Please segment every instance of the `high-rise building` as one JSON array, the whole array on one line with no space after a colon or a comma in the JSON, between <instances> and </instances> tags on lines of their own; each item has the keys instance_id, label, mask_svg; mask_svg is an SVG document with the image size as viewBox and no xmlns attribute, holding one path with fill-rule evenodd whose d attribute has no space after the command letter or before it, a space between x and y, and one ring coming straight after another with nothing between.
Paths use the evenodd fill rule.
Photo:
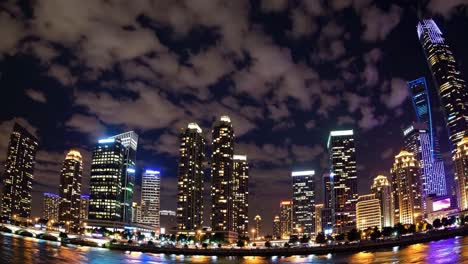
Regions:
<instances>
[{"instance_id":1,"label":"high-rise building","mask_svg":"<svg viewBox=\"0 0 468 264\"><path fill-rule=\"evenodd\" d=\"M190 123L186 129L181 132L180 155L178 169L178 183L177 206L176 216L177 220L177 229L191 231L201 229L203 224L203 191L204 177L203 166L205 146L205 140L202 134L202 129L195 123Z\"/></svg>"},{"instance_id":2,"label":"high-rise building","mask_svg":"<svg viewBox=\"0 0 468 264\"><path fill-rule=\"evenodd\" d=\"M323 184L324 190L323 188L324 202L324 207L326 208L330 208L334 207L334 201L332 200L333 196L332 194L333 190L333 185L332 178L330 173L327 173L323 174Z\"/></svg>"},{"instance_id":3,"label":"high-rise building","mask_svg":"<svg viewBox=\"0 0 468 264\"><path fill-rule=\"evenodd\" d=\"M468 129L468 89L448 44L447 44L440 29L432 19L423 19L418 23L417 30L418 36L421 43L436 85L440 101L444 111L448 129L451 146L452 154L455 154L458 142L465 136Z\"/></svg>"},{"instance_id":4,"label":"high-rise building","mask_svg":"<svg viewBox=\"0 0 468 264\"><path fill-rule=\"evenodd\" d=\"M254 218L255 227L254 232L254 238L256 237L260 237L261 235L262 230L263 232L262 227L262 222L261 224L262 219L260 215L257 214Z\"/></svg>"},{"instance_id":5,"label":"high-rise building","mask_svg":"<svg viewBox=\"0 0 468 264\"><path fill-rule=\"evenodd\" d=\"M88 195L81 195L80 200L80 220L83 220L88 219L89 209L89 202L90 196Z\"/></svg>"},{"instance_id":6,"label":"high-rise building","mask_svg":"<svg viewBox=\"0 0 468 264\"><path fill-rule=\"evenodd\" d=\"M160 171L150 170L146 169L142 176L141 195L141 208L142 206L141 215L141 223L152 225L158 227L160 226Z\"/></svg>"},{"instance_id":7,"label":"high-rise building","mask_svg":"<svg viewBox=\"0 0 468 264\"><path fill-rule=\"evenodd\" d=\"M234 166L233 170L234 176L234 184L233 188L234 202L234 211L235 225L235 229L239 236L248 236L248 192L249 172L249 168L247 160L247 156L243 155L234 155L233 158Z\"/></svg>"},{"instance_id":8,"label":"high-rise building","mask_svg":"<svg viewBox=\"0 0 468 264\"><path fill-rule=\"evenodd\" d=\"M348 229L354 228L355 224L355 206L358 197L357 186L357 171L355 147L354 136L353 130L343 130L339 131L331 131L329 137L327 145L330 159L330 176L333 188L332 196L335 222L335 227L339 232L343 232Z\"/></svg>"},{"instance_id":9,"label":"high-rise building","mask_svg":"<svg viewBox=\"0 0 468 264\"><path fill-rule=\"evenodd\" d=\"M120 200L121 204L121 221L127 223L131 222L132 216L131 217L132 210L132 206L134 190L135 179L136 157L138 142L138 135L134 131L130 131L114 136L108 138L111 139L119 139L124 147L124 155L121 178L121 188L122 188Z\"/></svg>"},{"instance_id":10,"label":"high-rise building","mask_svg":"<svg viewBox=\"0 0 468 264\"><path fill-rule=\"evenodd\" d=\"M125 153L126 149L122 144L120 139L113 139L109 138L100 140L94 149L92 155L91 169L90 186L90 197L89 214L88 218L92 220L122 221L122 182ZM135 169L129 168L127 170L133 170L133 174Z\"/></svg>"},{"instance_id":11,"label":"high-rise building","mask_svg":"<svg viewBox=\"0 0 468 264\"><path fill-rule=\"evenodd\" d=\"M321 212L323 208L324 204L316 204L315 207L315 233L316 235L321 232L322 232L322 221Z\"/></svg>"},{"instance_id":12,"label":"high-rise building","mask_svg":"<svg viewBox=\"0 0 468 264\"><path fill-rule=\"evenodd\" d=\"M60 199L59 195L51 193L44 193L43 196L43 206L42 217L47 220L57 222L59 217L59 203Z\"/></svg>"},{"instance_id":13,"label":"high-rise building","mask_svg":"<svg viewBox=\"0 0 468 264\"><path fill-rule=\"evenodd\" d=\"M455 171L456 190L457 194L458 208L461 210L468 210L468 137L464 137L457 145L457 149L453 159L454 159Z\"/></svg>"},{"instance_id":14,"label":"high-rise building","mask_svg":"<svg viewBox=\"0 0 468 264\"><path fill-rule=\"evenodd\" d=\"M35 162L35 158L38 146L38 141L35 137L19 124L15 123L11 134L7 152L7 159L5 163L5 171L3 177L2 215L2 221L10 221L15 215L15 218L29 218L31 214L31 206L33 177Z\"/></svg>"},{"instance_id":15,"label":"high-rise building","mask_svg":"<svg viewBox=\"0 0 468 264\"><path fill-rule=\"evenodd\" d=\"M292 233L293 226L292 222L293 216L293 205L292 201L286 200L288 201L281 201L280 206L280 219L281 225L280 223L281 229L281 235L282 239L289 239L289 238Z\"/></svg>"},{"instance_id":16,"label":"high-rise building","mask_svg":"<svg viewBox=\"0 0 468 264\"><path fill-rule=\"evenodd\" d=\"M132 202L132 222L135 223L141 223L142 219L142 206L136 202Z\"/></svg>"},{"instance_id":17,"label":"high-rise building","mask_svg":"<svg viewBox=\"0 0 468 264\"><path fill-rule=\"evenodd\" d=\"M325 234L330 234L333 232L333 228L335 225L335 221L334 217L335 213L333 208L322 208L321 210L321 214L322 232Z\"/></svg>"},{"instance_id":18,"label":"high-rise building","mask_svg":"<svg viewBox=\"0 0 468 264\"><path fill-rule=\"evenodd\" d=\"M81 153L76 150L70 150L66 156L61 171L59 193L60 197L59 210L59 222L69 222L73 225L79 225L80 213L81 182L83 170Z\"/></svg>"},{"instance_id":19,"label":"high-rise building","mask_svg":"<svg viewBox=\"0 0 468 264\"><path fill-rule=\"evenodd\" d=\"M380 201L376 198L374 194L370 194L364 195L359 196L358 201L356 205L356 228L359 230L364 230L368 228L372 228L376 227L380 230L382 230L381 219L381 214Z\"/></svg>"},{"instance_id":20,"label":"high-rise building","mask_svg":"<svg viewBox=\"0 0 468 264\"><path fill-rule=\"evenodd\" d=\"M273 225L273 239L280 239L281 237L281 224L280 217L277 215L274 216Z\"/></svg>"},{"instance_id":21,"label":"high-rise building","mask_svg":"<svg viewBox=\"0 0 468 264\"><path fill-rule=\"evenodd\" d=\"M375 196L375 198L379 200L380 204L381 214L381 227L394 227L394 215L393 217L394 212L393 199L391 185L387 177L383 175L379 175L373 179L373 183L371 187L371 191Z\"/></svg>"},{"instance_id":22,"label":"high-rise building","mask_svg":"<svg viewBox=\"0 0 468 264\"><path fill-rule=\"evenodd\" d=\"M293 224L294 228L293 232L308 235L314 234L315 230L315 171L310 170L308 171L295 171L291 173L293 185Z\"/></svg>"},{"instance_id":23,"label":"high-rise building","mask_svg":"<svg viewBox=\"0 0 468 264\"><path fill-rule=\"evenodd\" d=\"M392 178L393 195L395 200L394 204L395 212L395 223L408 224L414 224L418 222L423 218L421 186L420 166L413 153L403 150L399 154L395 156L395 161L391 170Z\"/></svg>"},{"instance_id":24,"label":"high-rise building","mask_svg":"<svg viewBox=\"0 0 468 264\"><path fill-rule=\"evenodd\" d=\"M235 231L233 205L233 166L234 144L234 131L229 116L221 116L220 120L216 122L212 131L213 149L212 148L211 171L212 184L211 188L212 206L211 214L212 228L215 231Z\"/></svg>"},{"instance_id":25,"label":"high-rise building","mask_svg":"<svg viewBox=\"0 0 468 264\"><path fill-rule=\"evenodd\" d=\"M160 210L160 221L161 233L165 233L168 231L175 230L177 226L176 217L176 213L175 211L167 210Z\"/></svg>"}]
</instances>

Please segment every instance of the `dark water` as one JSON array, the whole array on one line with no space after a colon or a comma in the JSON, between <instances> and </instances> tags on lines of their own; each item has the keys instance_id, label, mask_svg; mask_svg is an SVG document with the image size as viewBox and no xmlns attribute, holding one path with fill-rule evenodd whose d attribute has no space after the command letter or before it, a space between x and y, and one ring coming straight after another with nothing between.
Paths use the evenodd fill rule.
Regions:
<instances>
[{"instance_id":1,"label":"dark water","mask_svg":"<svg viewBox=\"0 0 468 264\"><path fill-rule=\"evenodd\" d=\"M468 263L468 237L459 237L450 239L398 248L398 247L372 252L364 252L349 254L295 256L283 258L275 257L216 257L194 256L180 256L161 254L126 253L97 248L81 247L62 247L59 243L0 234L0 264L17 263L64 263L68 264L79 263L183 263L217 263L221 264L228 263L452 263Z\"/></svg>"}]
</instances>

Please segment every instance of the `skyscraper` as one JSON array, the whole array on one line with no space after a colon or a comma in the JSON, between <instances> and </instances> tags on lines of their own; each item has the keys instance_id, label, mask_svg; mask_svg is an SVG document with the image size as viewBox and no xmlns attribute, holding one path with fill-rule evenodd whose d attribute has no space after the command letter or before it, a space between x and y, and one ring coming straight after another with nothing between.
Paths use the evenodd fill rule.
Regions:
<instances>
[{"instance_id":1,"label":"skyscraper","mask_svg":"<svg viewBox=\"0 0 468 264\"><path fill-rule=\"evenodd\" d=\"M422 208L423 204L421 190L421 184L420 167L417 160L414 155L414 154L404 150L402 150L399 154L395 156L395 161L391 170L392 178L393 193L395 201L394 205L395 209L395 223L410 224L414 224L420 221L423 217L423 212Z\"/></svg>"},{"instance_id":2,"label":"skyscraper","mask_svg":"<svg viewBox=\"0 0 468 264\"><path fill-rule=\"evenodd\" d=\"M358 198L357 185L357 171L355 147L353 130L342 130L340 131L331 131L329 137L327 145L329 151L330 163L330 175L333 188L332 196L335 219L335 227L342 232L346 229L354 228L355 224L355 206Z\"/></svg>"},{"instance_id":3,"label":"skyscraper","mask_svg":"<svg viewBox=\"0 0 468 264\"><path fill-rule=\"evenodd\" d=\"M80 200L80 220L83 220L88 219L89 209L89 202L90 196L88 195L81 195Z\"/></svg>"},{"instance_id":4,"label":"skyscraper","mask_svg":"<svg viewBox=\"0 0 468 264\"><path fill-rule=\"evenodd\" d=\"M213 146L211 164L211 172L212 184L211 188L212 206L212 215L211 213L212 229L215 231L235 231L234 227L233 200L233 165L234 143L234 131L229 116L221 116L220 120L215 123L212 132Z\"/></svg>"},{"instance_id":5,"label":"skyscraper","mask_svg":"<svg viewBox=\"0 0 468 264\"><path fill-rule=\"evenodd\" d=\"M160 226L160 171L150 170L146 169L142 176L141 195L141 223L152 225L158 227Z\"/></svg>"},{"instance_id":6,"label":"skyscraper","mask_svg":"<svg viewBox=\"0 0 468 264\"><path fill-rule=\"evenodd\" d=\"M70 150L66 156L61 171L59 193L60 197L59 210L59 221L64 222L71 222L74 226L79 225L80 213L80 206L81 186L82 174L83 170L81 153L76 150Z\"/></svg>"},{"instance_id":7,"label":"skyscraper","mask_svg":"<svg viewBox=\"0 0 468 264\"><path fill-rule=\"evenodd\" d=\"M379 200L380 204L381 214L381 227L394 227L394 215L393 217L394 212L393 199L391 185L389 181L386 176L382 175L378 175L378 176L374 178L373 183L371 187L371 191L375 196L375 198Z\"/></svg>"},{"instance_id":8,"label":"skyscraper","mask_svg":"<svg viewBox=\"0 0 468 264\"><path fill-rule=\"evenodd\" d=\"M202 129L195 123L190 123L186 129L182 131L181 137L180 154L178 170L178 183L177 206L176 217L178 230L197 230L203 227L203 181L204 177L203 168L203 163L205 156L205 140L202 134Z\"/></svg>"},{"instance_id":9,"label":"skyscraper","mask_svg":"<svg viewBox=\"0 0 468 264\"><path fill-rule=\"evenodd\" d=\"M234 166L233 170L234 176L233 175L234 181L233 193L234 202L235 228L239 236L248 236L248 222L249 224L248 215L248 190L249 174L248 172L249 168L247 160L247 156L243 155L234 155L233 158Z\"/></svg>"},{"instance_id":10,"label":"skyscraper","mask_svg":"<svg viewBox=\"0 0 468 264\"><path fill-rule=\"evenodd\" d=\"M293 225L295 229L293 232L308 235L314 234L315 230L315 172L312 170L308 171L296 171L291 173L293 185Z\"/></svg>"},{"instance_id":11,"label":"skyscraper","mask_svg":"<svg viewBox=\"0 0 468 264\"><path fill-rule=\"evenodd\" d=\"M92 155L91 169L90 186L90 197L89 214L88 218L94 220L122 221L122 205L121 201L122 195L122 182L125 152L126 150L122 144L120 139L115 139L109 138L100 140L94 149Z\"/></svg>"},{"instance_id":12,"label":"skyscraper","mask_svg":"<svg viewBox=\"0 0 468 264\"><path fill-rule=\"evenodd\" d=\"M324 207L323 208L323 204L316 204L315 207L315 233L316 235L321 232L322 232L322 221L321 212Z\"/></svg>"},{"instance_id":13,"label":"skyscraper","mask_svg":"<svg viewBox=\"0 0 468 264\"><path fill-rule=\"evenodd\" d=\"M324 190L323 188L324 202L324 207L326 208L330 208L334 207L334 201L332 200L333 196L332 194L333 190L333 185L332 178L330 173L327 173L323 174L323 184Z\"/></svg>"},{"instance_id":14,"label":"skyscraper","mask_svg":"<svg viewBox=\"0 0 468 264\"><path fill-rule=\"evenodd\" d=\"M124 156L121 179L121 186L122 190L120 199L121 205L121 221L129 223L131 219L133 195L134 191L135 177L136 157L138 142L138 135L134 131L130 131L114 136L108 138L111 139L119 139L124 147Z\"/></svg>"},{"instance_id":15,"label":"skyscraper","mask_svg":"<svg viewBox=\"0 0 468 264\"><path fill-rule=\"evenodd\" d=\"M468 210L468 137L464 137L459 143L458 141L456 153L454 156L456 186L458 206L460 210Z\"/></svg>"},{"instance_id":16,"label":"skyscraper","mask_svg":"<svg viewBox=\"0 0 468 264\"><path fill-rule=\"evenodd\" d=\"M381 214L380 201L376 198L374 194L370 194L364 195L359 196L358 201L356 205L356 228L359 230L364 230L368 228L372 228L376 227L380 230L382 230L381 219Z\"/></svg>"},{"instance_id":17,"label":"skyscraper","mask_svg":"<svg viewBox=\"0 0 468 264\"><path fill-rule=\"evenodd\" d=\"M59 203L60 199L59 195L51 193L44 193L43 196L43 204L42 217L50 221L58 222L59 210Z\"/></svg>"},{"instance_id":18,"label":"skyscraper","mask_svg":"<svg viewBox=\"0 0 468 264\"><path fill-rule=\"evenodd\" d=\"M273 239L280 239L281 237L281 224L280 217L277 215L274 216L273 225Z\"/></svg>"},{"instance_id":19,"label":"skyscraper","mask_svg":"<svg viewBox=\"0 0 468 264\"><path fill-rule=\"evenodd\" d=\"M281 229L281 235L282 239L289 239L289 238L292 233L293 226L292 222L293 216L293 205L292 201L286 200L288 201L281 201L280 206L280 219L281 225L280 223Z\"/></svg>"},{"instance_id":20,"label":"skyscraper","mask_svg":"<svg viewBox=\"0 0 468 264\"><path fill-rule=\"evenodd\" d=\"M260 215L257 214L254 218L255 227L254 232L254 240L256 236L257 237L260 237L263 230L262 229L262 222L261 224L262 219Z\"/></svg>"},{"instance_id":21,"label":"skyscraper","mask_svg":"<svg viewBox=\"0 0 468 264\"><path fill-rule=\"evenodd\" d=\"M35 137L19 124L15 123L10 138L7 154L7 159L5 165L5 171L3 177L4 184L2 200L2 220L7 221L12 220L13 216L21 218L29 218L31 214L31 195L35 162L35 158L38 146L38 141Z\"/></svg>"},{"instance_id":22,"label":"skyscraper","mask_svg":"<svg viewBox=\"0 0 468 264\"><path fill-rule=\"evenodd\" d=\"M423 19L418 23L417 30L418 36L421 43L436 85L440 101L444 109L445 117L447 124L451 145L452 155L456 152L457 143L464 137L468 128L468 89L448 44L446 44L442 32L432 19Z\"/></svg>"}]
</instances>

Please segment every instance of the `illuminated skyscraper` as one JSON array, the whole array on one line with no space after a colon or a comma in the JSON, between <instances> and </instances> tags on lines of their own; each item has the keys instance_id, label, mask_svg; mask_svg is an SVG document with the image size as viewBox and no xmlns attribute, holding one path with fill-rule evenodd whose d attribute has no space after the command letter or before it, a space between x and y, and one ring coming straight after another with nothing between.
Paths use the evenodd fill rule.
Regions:
<instances>
[{"instance_id":1,"label":"illuminated skyscraper","mask_svg":"<svg viewBox=\"0 0 468 264\"><path fill-rule=\"evenodd\" d=\"M464 137L458 144L456 154L454 155L455 173L456 186L458 206L460 210L468 210L468 137Z\"/></svg>"},{"instance_id":2,"label":"illuminated skyscraper","mask_svg":"<svg viewBox=\"0 0 468 264\"><path fill-rule=\"evenodd\" d=\"M212 206L212 215L211 213L212 229L215 231L235 231L233 204L233 188L234 184L233 175L234 134L234 131L229 116L222 116L215 124L212 132L213 146L211 164L211 172L212 184L211 188Z\"/></svg>"},{"instance_id":3,"label":"illuminated skyscraper","mask_svg":"<svg viewBox=\"0 0 468 264\"><path fill-rule=\"evenodd\" d=\"M88 219L89 209L89 200L90 196L88 195L81 195L80 200L80 220L83 220Z\"/></svg>"},{"instance_id":4,"label":"illuminated skyscraper","mask_svg":"<svg viewBox=\"0 0 468 264\"><path fill-rule=\"evenodd\" d=\"M43 196L43 204L42 217L47 220L56 222L58 221L59 211L59 203L60 199L59 195L50 193L44 193Z\"/></svg>"},{"instance_id":5,"label":"illuminated skyscraper","mask_svg":"<svg viewBox=\"0 0 468 264\"><path fill-rule=\"evenodd\" d=\"M83 170L82 161L82 157L79 151L75 150L70 150L66 156L61 171L59 193L60 197L59 210L59 221L73 223L74 226L79 225L80 213L81 182Z\"/></svg>"},{"instance_id":6,"label":"illuminated skyscraper","mask_svg":"<svg viewBox=\"0 0 468 264\"><path fill-rule=\"evenodd\" d=\"M280 218L277 214L275 217L274 215L273 226L273 239L280 239L281 237L281 223Z\"/></svg>"},{"instance_id":7,"label":"illuminated skyscraper","mask_svg":"<svg viewBox=\"0 0 468 264\"><path fill-rule=\"evenodd\" d=\"M353 130L343 130L341 131L331 131L330 134L327 145L329 151L330 163L330 177L332 184L332 193L333 207L335 215L335 228L341 232L345 229L355 228L355 206L358 198L357 185L357 178L356 155Z\"/></svg>"},{"instance_id":8,"label":"illuminated skyscraper","mask_svg":"<svg viewBox=\"0 0 468 264\"><path fill-rule=\"evenodd\" d=\"M292 234L293 224L292 220L293 218L293 205L292 201L281 201L280 206L280 217L281 235L282 239L289 239L290 235Z\"/></svg>"},{"instance_id":9,"label":"illuminated skyscraper","mask_svg":"<svg viewBox=\"0 0 468 264\"><path fill-rule=\"evenodd\" d=\"M446 44L442 32L432 19L425 19L420 21L417 27L417 33L427 59L428 64L433 76L435 83L438 88L438 94L445 113L445 119L447 123L451 145L452 155L456 152L457 143L462 139L468 130L468 89L448 44Z\"/></svg>"},{"instance_id":10,"label":"illuminated skyscraper","mask_svg":"<svg viewBox=\"0 0 468 264\"><path fill-rule=\"evenodd\" d=\"M181 133L180 154L178 170L178 183L177 206L176 216L177 222L177 229L191 231L201 229L203 224L203 186L204 182L203 163L205 156L205 140L202 134L202 129L195 123L190 123L186 129Z\"/></svg>"},{"instance_id":11,"label":"illuminated skyscraper","mask_svg":"<svg viewBox=\"0 0 468 264\"><path fill-rule=\"evenodd\" d=\"M2 215L2 220L7 221L12 220L13 216L21 218L29 218L31 214L31 196L33 180L33 176L35 163L35 158L38 146L38 140L24 128L18 124L15 123L11 134L7 152L7 159L5 165L5 171L3 177Z\"/></svg>"},{"instance_id":12,"label":"illuminated skyscraper","mask_svg":"<svg viewBox=\"0 0 468 264\"><path fill-rule=\"evenodd\" d=\"M248 215L248 196L249 168L247 160L247 156L243 155L233 155L234 167L233 172L234 184L233 188L234 202L234 207L235 229L240 236L248 236L248 222L249 224Z\"/></svg>"},{"instance_id":13,"label":"illuminated skyscraper","mask_svg":"<svg viewBox=\"0 0 468 264\"><path fill-rule=\"evenodd\" d=\"M391 185L389 181L386 176L382 175L378 175L378 176L374 178L373 183L371 187L371 191L375 196L375 198L379 200L380 204L381 214L381 227L394 227L394 208L393 204L394 200L393 199Z\"/></svg>"},{"instance_id":14,"label":"illuminated skyscraper","mask_svg":"<svg viewBox=\"0 0 468 264\"><path fill-rule=\"evenodd\" d=\"M142 176L141 195L141 205L142 209L141 214L141 223L152 225L158 227L160 226L160 190L161 180L159 171L151 170L146 169Z\"/></svg>"},{"instance_id":15,"label":"illuminated skyscraper","mask_svg":"<svg viewBox=\"0 0 468 264\"><path fill-rule=\"evenodd\" d=\"M322 221L321 212L323 208L323 204L316 204L315 207L315 233L316 235L321 232L322 232Z\"/></svg>"},{"instance_id":16,"label":"illuminated skyscraper","mask_svg":"<svg viewBox=\"0 0 468 264\"><path fill-rule=\"evenodd\" d=\"M262 219L260 215L257 214L254 218L255 227L254 234L254 238L256 237L260 237L262 233L263 229L262 231L262 222L261 224Z\"/></svg>"},{"instance_id":17,"label":"illuminated skyscraper","mask_svg":"<svg viewBox=\"0 0 468 264\"><path fill-rule=\"evenodd\" d=\"M382 230L381 213L380 201L376 198L374 194L369 194L367 195L363 195L359 196L358 201L356 204L356 228L359 230L364 230L368 228L372 228L376 227L380 230Z\"/></svg>"},{"instance_id":18,"label":"illuminated skyscraper","mask_svg":"<svg viewBox=\"0 0 468 264\"><path fill-rule=\"evenodd\" d=\"M293 185L293 225L295 229L293 232L308 235L314 234L315 230L315 172L312 170L308 171L296 171L291 173Z\"/></svg>"},{"instance_id":19,"label":"illuminated skyscraper","mask_svg":"<svg viewBox=\"0 0 468 264\"><path fill-rule=\"evenodd\" d=\"M138 142L138 135L134 131L130 131L114 136L113 136L108 139L119 139L124 147L124 161L122 169L121 182L121 186L122 190L120 199L122 212L121 215L122 221L127 223L131 222L132 205L134 190L135 179L136 157Z\"/></svg>"},{"instance_id":20,"label":"illuminated skyscraper","mask_svg":"<svg viewBox=\"0 0 468 264\"><path fill-rule=\"evenodd\" d=\"M91 169L90 186L90 197L89 214L88 218L94 220L122 221L122 183L124 160L126 149L122 144L120 139L113 139L109 138L100 140L94 149L92 155Z\"/></svg>"},{"instance_id":21,"label":"illuminated skyscraper","mask_svg":"<svg viewBox=\"0 0 468 264\"><path fill-rule=\"evenodd\" d=\"M323 176L323 182L324 190L323 188L324 200L324 207L326 208L330 208L334 207L334 201L332 200L333 196L332 194L333 190L333 186L332 177L330 177L330 173L325 173Z\"/></svg>"},{"instance_id":22,"label":"illuminated skyscraper","mask_svg":"<svg viewBox=\"0 0 468 264\"><path fill-rule=\"evenodd\" d=\"M418 162L413 153L403 150L399 154L395 156L395 161L391 170L392 178L393 195L395 200L394 204L395 214L395 223L410 224L414 224L420 221L423 217L422 205L423 205L421 190L421 171Z\"/></svg>"}]
</instances>

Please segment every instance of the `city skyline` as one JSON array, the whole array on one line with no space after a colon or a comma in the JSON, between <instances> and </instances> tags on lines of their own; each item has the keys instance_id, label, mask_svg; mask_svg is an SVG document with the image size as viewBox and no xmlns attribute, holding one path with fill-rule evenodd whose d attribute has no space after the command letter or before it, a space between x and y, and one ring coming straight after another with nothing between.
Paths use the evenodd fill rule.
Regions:
<instances>
[{"instance_id":1,"label":"city skyline","mask_svg":"<svg viewBox=\"0 0 468 264\"><path fill-rule=\"evenodd\" d=\"M322 175L329 170L326 142L329 131L351 129L355 132L358 187L358 194L367 194L373 178L381 172L387 176L403 141L400 131L415 119L406 83L422 76L426 78L431 97L434 130L438 131L443 160L449 162L447 135L431 75L416 30L418 19L408 6L392 4L386 7L370 2L360 7L323 6L318 13L326 19L315 19L306 4L298 3L280 7L266 4L230 4L229 9L238 19L223 21L189 20L180 24L165 20L161 14L148 18L151 23L129 11L127 18L135 24L121 31L102 30L107 33L128 34L125 39L141 39L141 46L131 41L123 49L118 39L113 45L90 45L102 42L86 42L77 50L75 36L84 35L91 41L98 37L92 33L102 25L97 22L85 30L50 30L46 33L38 28L10 27L23 32L17 37L38 36L42 40L34 41L26 38L15 46L1 46L0 87L10 87L3 97L5 110L0 118L1 137L0 162L5 162L6 148L14 120L20 122L40 141L32 193L33 215L40 215L42 192L58 193L60 169L68 149L78 149L83 155L83 179L82 194L88 194L92 148L99 140L126 131L134 130L139 136L134 197L140 197L141 174L147 166L162 171L161 209L176 210L177 167L179 144L179 130L191 122L198 122L209 142L213 121L223 115L230 115L236 136L236 152L249 157L249 220L259 213L263 219L273 219L273 215L279 215L278 201L291 198L290 172L312 168L316 171L316 185L321 187ZM468 54L463 48L468 41L462 34L468 26L464 15L441 11L445 16L435 15L436 20L464 75ZM209 173L205 173L203 198L205 202L204 225L209 224ZM62 25L59 18L39 15L45 10L34 7L40 24ZM23 21L30 20L25 16L6 15L5 23ZM447 165L447 189L454 186L452 169ZM314 31L301 31L301 18L308 20ZM379 30L369 26L380 17L386 26ZM186 15L205 11L192 9L188 6L181 9ZM361 28L350 28L345 21L357 20ZM226 10L212 3L210 11L216 10L223 15ZM322 188L317 188L317 203L322 202ZM166 25L170 30L153 28L149 25ZM403 40L407 49L401 50L398 45ZM264 221L266 231L271 229L269 221Z\"/></svg>"}]
</instances>

